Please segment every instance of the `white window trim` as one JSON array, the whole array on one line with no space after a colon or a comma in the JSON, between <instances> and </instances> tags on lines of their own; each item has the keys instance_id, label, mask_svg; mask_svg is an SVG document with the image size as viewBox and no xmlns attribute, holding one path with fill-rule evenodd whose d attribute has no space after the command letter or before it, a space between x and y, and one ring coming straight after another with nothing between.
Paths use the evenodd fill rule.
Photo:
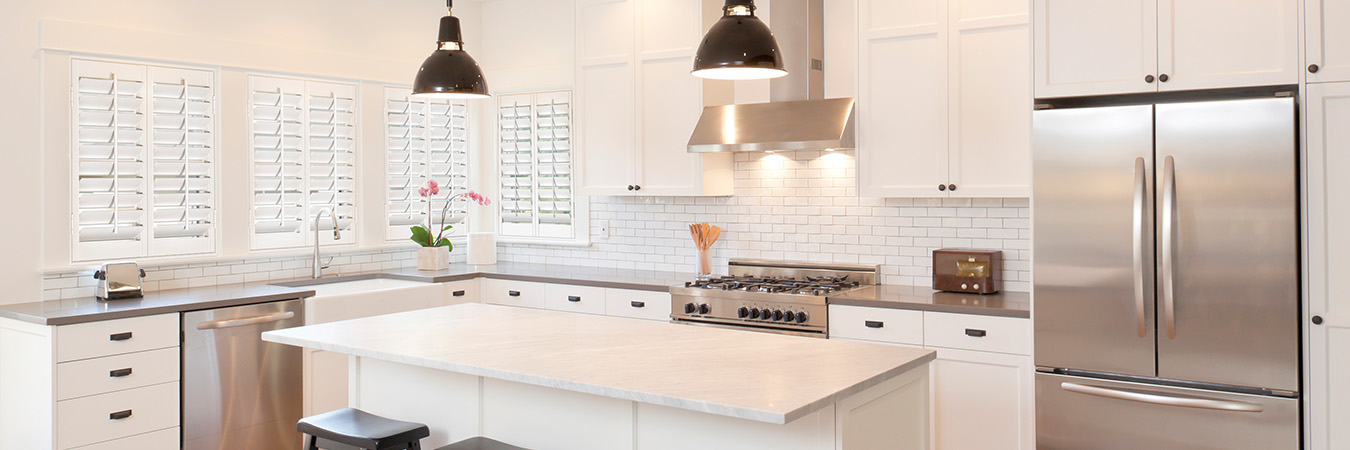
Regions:
<instances>
[{"instance_id":1,"label":"white window trim","mask_svg":"<svg viewBox=\"0 0 1350 450\"><path fill-rule=\"evenodd\" d=\"M532 96L565 93L568 97L571 108L569 129L575 132L576 116L576 95L574 89L568 87L554 88L528 89L495 92L493 100L488 108L492 115L490 164L485 164L487 170L478 173L489 175L488 181L493 187L495 205L491 208L494 215L492 223L497 233L497 242L511 244L568 247L588 247L592 246L590 224L590 198L579 193L576 186L578 170L576 166L579 162L576 157L578 151L575 146L576 140L574 132L570 140L574 146L569 149L572 168L572 228L573 232L571 237L553 237L518 235L509 235L502 232L503 225L501 203L503 198L501 181L502 173L502 120L500 99L504 97L524 95Z\"/></svg>"},{"instance_id":2,"label":"white window trim","mask_svg":"<svg viewBox=\"0 0 1350 450\"><path fill-rule=\"evenodd\" d=\"M446 186L451 193L443 193L438 198L448 195L456 195L471 191L477 178L474 171L478 169L472 160L474 135L473 109L467 101L429 101L411 97L411 87L399 85L382 85L383 96L380 108L382 116L382 149L381 153L382 181L381 188L383 200L381 208L385 230L385 241L392 243L411 243L409 228L415 225L391 225L389 220L392 213L393 196L390 187L389 158L389 142L393 137L387 135L391 127L389 105L390 101L405 101L425 103L429 108L431 104L448 104L452 107L459 106L465 109L465 154L467 170L462 192L454 193L454 186ZM447 236L453 245L466 241L473 221L468 218L477 210L465 200L456 200L466 205L466 213L461 221L448 224L455 226ZM431 143L429 138L426 143L427 171L431 171ZM451 137L451 153L453 153L453 130ZM437 216L438 211L431 211L432 216ZM417 185L410 188L416 191Z\"/></svg>"}]
</instances>

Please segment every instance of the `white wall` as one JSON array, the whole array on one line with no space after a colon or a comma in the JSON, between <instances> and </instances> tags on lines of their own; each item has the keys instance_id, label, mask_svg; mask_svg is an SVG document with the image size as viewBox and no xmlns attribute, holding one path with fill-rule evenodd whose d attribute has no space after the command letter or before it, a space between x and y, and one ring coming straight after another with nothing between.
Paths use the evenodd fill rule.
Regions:
<instances>
[{"instance_id":1,"label":"white wall","mask_svg":"<svg viewBox=\"0 0 1350 450\"><path fill-rule=\"evenodd\" d=\"M0 84L9 88L0 109L0 136L5 137L0 157L0 209L8 215L0 224L0 284L8 289L0 304L40 300L43 268L68 267L69 239L67 148L65 123L43 123L69 116L50 109L68 106L47 104L46 98L65 89L48 71L61 68L71 53L223 66L221 107L241 110L238 85L246 68L280 73L409 84L419 64L434 48L438 18L445 14L444 3L435 0L337 1L298 0L280 1L246 0L217 1L151 0L92 1L88 0L5 0L0 21ZM247 160L242 116L227 114L222 119L223 167L237 169ZM221 212L227 224L247 223L247 187L224 184ZM454 12L463 19L470 52L480 51L479 3L461 2ZM221 258L238 258L247 246L244 230L225 230ZM374 218L367 209L382 205L364 205L362 215ZM364 238L363 246L384 244Z\"/></svg>"}]
</instances>

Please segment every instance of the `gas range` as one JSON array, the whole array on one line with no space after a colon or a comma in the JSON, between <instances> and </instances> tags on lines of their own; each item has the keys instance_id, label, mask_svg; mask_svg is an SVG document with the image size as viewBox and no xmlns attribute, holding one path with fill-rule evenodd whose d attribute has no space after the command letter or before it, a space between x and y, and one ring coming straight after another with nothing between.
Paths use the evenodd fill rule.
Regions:
<instances>
[{"instance_id":1,"label":"gas range","mask_svg":"<svg viewBox=\"0 0 1350 450\"><path fill-rule=\"evenodd\" d=\"M682 287L672 287L672 320L678 323L721 326L797 335L819 337L827 337L827 297L878 283L878 266L779 262L746 260L732 260L729 265L730 276L720 276L688 282Z\"/></svg>"}]
</instances>

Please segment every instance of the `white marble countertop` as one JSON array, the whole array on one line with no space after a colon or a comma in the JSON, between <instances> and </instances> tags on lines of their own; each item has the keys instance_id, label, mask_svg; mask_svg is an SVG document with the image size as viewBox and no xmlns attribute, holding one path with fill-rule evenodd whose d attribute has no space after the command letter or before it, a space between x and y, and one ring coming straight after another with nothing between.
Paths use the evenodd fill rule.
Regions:
<instances>
[{"instance_id":1,"label":"white marble countertop","mask_svg":"<svg viewBox=\"0 0 1350 450\"><path fill-rule=\"evenodd\" d=\"M263 340L473 375L782 425L915 368L921 368L936 356L931 350L790 336L631 319L480 304L465 304L266 332Z\"/></svg>"}]
</instances>

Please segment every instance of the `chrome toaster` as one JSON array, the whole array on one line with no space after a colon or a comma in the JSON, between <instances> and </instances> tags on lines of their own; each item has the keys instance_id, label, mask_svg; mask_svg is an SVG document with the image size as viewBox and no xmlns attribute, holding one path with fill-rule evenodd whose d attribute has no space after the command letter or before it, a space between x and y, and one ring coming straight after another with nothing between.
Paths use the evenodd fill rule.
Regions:
<instances>
[{"instance_id":1,"label":"chrome toaster","mask_svg":"<svg viewBox=\"0 0 1350 450\"><path fill-rule=\"evenodd\" d=\"M142 283L145 274L144 270L139 268L138 264L133 262L125 262L123 263L108 263L103 265L101 269L95 272L94 278L99 280L96 295L99 300L110 300L130 298L139 298L143 296Z\"/></svg>"}]
</instances>

